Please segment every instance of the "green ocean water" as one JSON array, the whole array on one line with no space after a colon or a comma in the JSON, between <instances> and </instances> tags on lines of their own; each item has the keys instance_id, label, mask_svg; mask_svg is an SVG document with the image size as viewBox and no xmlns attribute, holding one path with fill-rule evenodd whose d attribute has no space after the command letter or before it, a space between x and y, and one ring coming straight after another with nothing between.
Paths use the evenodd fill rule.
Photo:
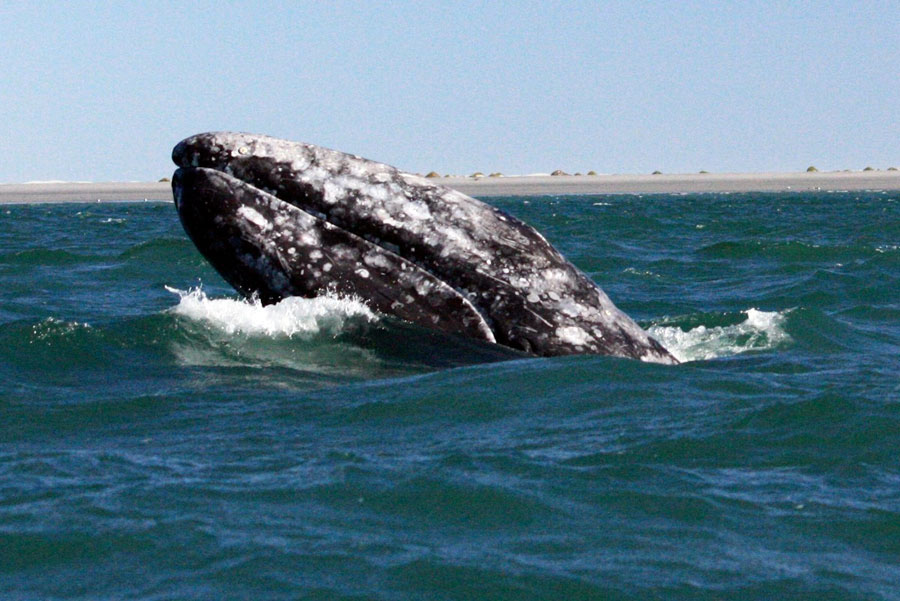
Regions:
<instances>
[{"instance_id":1,"label":"green ocean water","mask_svg":"<svg viewBox=\"0 0 900 601\"><path fill-rule=\"evenodd\" d=\"M672 367L606 357L532 358L496 347L430 332L372 314L361 302L344 299L291 299L266 308L239 300L186 239L172 205L161 203L0 206L0 599L435 599L736 599L900 599L900 192L847 192L502 198L489 200L535 227L685 363Z\"/></svg>"}]
</instances>

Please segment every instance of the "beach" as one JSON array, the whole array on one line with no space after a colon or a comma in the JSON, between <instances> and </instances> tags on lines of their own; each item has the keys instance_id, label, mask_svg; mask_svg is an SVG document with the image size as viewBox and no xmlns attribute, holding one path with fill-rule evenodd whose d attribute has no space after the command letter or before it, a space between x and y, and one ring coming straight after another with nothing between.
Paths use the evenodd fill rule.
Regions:
<instances>
[{"instance_id":1,"label":"beach","mask_svg":"<svg viewBox=\"0 0 900 601\"><path fill-rule=\"evenodd\" d=\"M428 180L437 184L451 187L475 197L608 194L710 193L747 192L900 190L900 171L844 171L839 172L662 174L650 175L566 175L558 176L540 175L497 177L445 177ZM116 182L88 183L48 182L44 183L0 184L0 204L64 203L140 201L169 201L172 197L170 182Z\"/></svg>"}]
</instances>

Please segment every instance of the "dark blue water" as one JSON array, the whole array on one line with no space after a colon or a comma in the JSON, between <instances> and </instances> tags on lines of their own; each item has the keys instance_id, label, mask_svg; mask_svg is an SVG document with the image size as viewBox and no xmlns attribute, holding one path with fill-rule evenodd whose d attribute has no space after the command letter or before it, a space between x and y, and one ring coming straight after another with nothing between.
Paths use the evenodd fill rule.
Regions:
<instances>
[{"instance_id":1,"label":"dark blue water","mask_svg":"<svg viewBox=\"0 0 900 601\"><path fill-rule=\"evenodd\" d=\"M594 356L540 359L426 331L373 315L362 303L345 299L289 300L268 309L238 300L189 243L170 204L0 206L0 599L811 599L900 599L900 193L836 193L504 198L490 201L529 222L604 287L610 297L686 362L676 368Z\"/></svg>"}]
</instances>

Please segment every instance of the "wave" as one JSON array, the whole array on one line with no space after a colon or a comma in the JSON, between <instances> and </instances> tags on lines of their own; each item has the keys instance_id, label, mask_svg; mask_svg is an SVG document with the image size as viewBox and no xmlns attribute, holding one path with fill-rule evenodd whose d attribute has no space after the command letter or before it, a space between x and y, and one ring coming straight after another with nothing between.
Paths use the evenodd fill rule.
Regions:
<instances>
[{"instance_id":1,"label":"wave","mask_svg":"<svg viewBox=\"0 0 900 601\"><path fill-rule=\"evenodd\" d=\"M261 367L287 370L268 373L267 378L290 387L409 376L439 370L529 358L513 349L423 328L376 314L359 299L325 296L312 299L292 298L264 307L259 301L230 298L211 298L200 288L185 290L168 288L178 299L176 304L158 313L90 323L52 317L38 321L18 320L0 325L0 343L5 349L0 355L11 369L36 373L65 386L91 372L104 373L115 363L124 373L133 370L166 373L174 367L241 368L232 376L240 380ZM765 351L779 348L792 341L784 327L789 311L771 312L750 309L738 314L698 314L651 325L648 330L682 362L716 359L750 351ZM830 331L831 319L824 324L795 327L803 345L823 349L817 338L808 345L803 341L820 330ZM555 361L533 358L537 365L552 365Z\"/></svg>"},{"instance_id":2,"label":"wave","mask_svg":"<svg viewBox=\"0 0 900 601\"><path fill-rule=\"evenodd\" d=\"M225 297L211 298L201 289L182 290L167 288L178 297L177 303L156 313L86 321L59 317L9 320L0 325L0 375L15 379L26 373L40 374L44 381L66 387L79 383L84 385L93 374L106 380L111 369L125 382L152 374L165 378L183 368L226 369L237 386L250 379L264 377L269 386L310 388L361 380L405 376L454 367L519 358L520 352L479 341L430 330L376 314L358 299L327 296L310 299L292 297L265 307L258 301Z\"/></svg>"},{"instance_id":3,"label":"wave","mask_svg":"<svg viewBox=\"0 0 900 601\"><path fill-rule=\"evenodd\" d=\"M38 247L17 251L0 253L0 263L13 265L19 267L42 266L67 266L93 262L104 259L104 257L97 255L80 254L66 250Z\"/></svg>"},{"instance_id":4,"label":"wave","mask_svg":"<svg viewBox=\"0 0 900 601\"><path fill-rule=\"evenodd\" d=\"M678 360L683 362L713 359L730 356L749 351L771 350L790 342L791 338L784 327L787 315L791 310L768 312L752 308L741 312L747 317L743 321L729 325L708 326L701 323L687 330L680 325L655 325L648 328L648 332L673 354ZM690 323L691 318L685 317L681 321Z\"/></svg>"},{"instance_id":5,"label":"wave","mask_svg":"<svg viewBox=\"0 0 900 601\"><path fill-rule=\"evenodd\" d=\"M151 261L162 261L173 260L192 256L194 247L190 241L182 238L165 236L150 239L131 246L120 253L119 257L123 259L137 259Z\"/></svg>"},{"instance_id":6,"label":"wave","mask_svg":"<svg viewBox=\"0 0 900 601\"><path fill-rule=\"evenodd\" d=\"M334 337L352 330L355 324L378 322L379 316L359 299L329 295L313 298L289 297L276 304L265 306L255 299L209 298L201 288L195 288L187 291L166 287L169 291L179 296L179 303L169 312L205 324L227 335L244 335L252 337L310 339L321 336ZM743 321L729 325L708 325L715 318L694 318L686 317L677 322L651 326L648 331L682 362L713 359L750 351L771 350L790 342L791 338L784 328L787 314L791 311L769 312L751 308L741 313L747 317ZM394 334L400 333L404 327L394 323ZM689 329L683 329L688 324L694 325Z\"/></svg>"},{"instance_id":7,"label":"wave","mask_svg":"<svg viewBox=\"0 0 900 601\"><path fill-rule=\"evenodd\" d=\"M739 241L722 241L701 247L696 252L703 257L729 260L763 258L789 262L845 262L867 257L878 251L876 247L858 244L854 245L804 242L798 241L743 240Z\"/></svg>"},{"instance_id":8,"label":"wave","mask_svg":"<svg viewBox=\"0 0 900 601\"><path fill-rule=\"evenodd\" d=\"M520 352L493 344L424 328L375 313L360 299L329 294L314 298L289 297L276 304L265 306L255 299L209 298L200 287L186 291L168 287L169 291L179 296L179 303L165 312L183 321L175 326L178 332L170 347L181 364L211 366L278 366L315 374L328 374L346 379L395 377L446 368L505 360L523 356Z\"/></svg>"},{"instance_id":9,"label":"wave","mask_svg":"<svg viewBox=\"0 0 900 601\"><path fill-rule=\"evenodd\" d=\"M358 298L327 295L310 299L297 297L290 297L272 305L265 306L257 299L242 300L227 298L210 299L202 289L196 288L187 291L166 287L171 292L178 295L180 299L178 305L171 309L172 313L194 320L203 322L228 334L238 333L253 336L298 338L308 339L321 333L337 335L351 322L374 322L379 318Z\"/></svg>"}]
</instances>

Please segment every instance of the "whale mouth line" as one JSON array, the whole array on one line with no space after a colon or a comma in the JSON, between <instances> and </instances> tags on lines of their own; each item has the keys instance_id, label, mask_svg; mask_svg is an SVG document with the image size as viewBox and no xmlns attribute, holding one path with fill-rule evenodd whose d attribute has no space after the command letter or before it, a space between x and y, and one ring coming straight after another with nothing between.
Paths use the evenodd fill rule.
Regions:
<instances>
[{"instance_id":1,"label":"whale mouth line","mask_svg":"<svg viewBox=\"0 0 900 601\"><path fill-rule=\"evenodd\" d=\"M248 187L269 195L275 200L311 216L350 235L358 237L403 260L410 263L443 283L469 301L488 325L493 333L495 323L487 311L480 303L477 295L473 295L450 282L431 264L415 256L415 248L394 243L370 231L364 231L349 224L330 213L314 208L313 203L303 201L313 196L321 198L323 194L311 184L307 184L306 194L300 195L279 196L279 191L266 186L259 185L255 179L241 177L226 166L222 168L213 166L208 168L238 180Z\"/></svg>"},{"instance_id":2,"label":"whale mouth line","mask_svg":"<svg viewBox=\"0 0 900 601\"><path fill-rule=\"evenodd\" d=\"M243 179L238 175L230 173L227 168L219 169L212 167L212 169L241 181L245 185L258 191L269 195L275 200L307 214L331 226L351 235L356 236L414 265L455 290L462 295L468 297L467 291L461 290L444 279L440 272L426 262L416 258L412 249L391 242L371 232L362 231L346 223L332 214L313 208L310 204L293 197L284 198L278 195L278 191L264 186L257 185L254 180ZM490 318L473 298L468 299L490 324ZM320 192L310 184L308 194L321 196Z\"/></svg>"},{"instance_id":3,"label":"whale mouth line","mask_svg":"<svg viewBox=\"0 0 900 601\"><path fill-rule=\"evenodd\" d=\"M253 177L240 177L226 168L187 165L180 167L173 178L176 205L186 230L199 249L225 279L246 296L255 295L265 304L272 304L290 296L313 297L331 293L360 299L375 311L423 325L496 343L495 323L477 298L455 286L437 270L412 256L412 247L403 248L362 227L356 227L314 206L317 200L322 207L322 193L311 185L304 186L302 192L285 193L268 185L261 185ZM229 234L222 236L233 248L222 253L223 240L212 240L209 229L230 222ZM196 206L208 205L203 215L195 214ZM236 269L235 263L242 263L244 267ZM356 252L347 254L348 246Z\"/></svg>"},{"instance_id":4,"label":"whale mouth line","mask_svg":"<svg viewBox=\"0 0 900 601\"><path fill-rule=\"evenodd\" d=\"M279 197L275 191L269 191L256 187L253 183L242 180L247 185L268 193L278 201L293 207L310 215L333 227L352 235L356 236L405 261L410 263L443 283L462 297L468 300L480 316L491 332L491 342L496 342L494 321L488 312L479 301L477 295L470 295L467 290L461 288L448 281L439 271L425 261L417 259L412 252L404 252L406 248L386 240L369 232L362 232L354 229L332 215L301 204L293 200Z\"/></svg>"}]
</instances>

